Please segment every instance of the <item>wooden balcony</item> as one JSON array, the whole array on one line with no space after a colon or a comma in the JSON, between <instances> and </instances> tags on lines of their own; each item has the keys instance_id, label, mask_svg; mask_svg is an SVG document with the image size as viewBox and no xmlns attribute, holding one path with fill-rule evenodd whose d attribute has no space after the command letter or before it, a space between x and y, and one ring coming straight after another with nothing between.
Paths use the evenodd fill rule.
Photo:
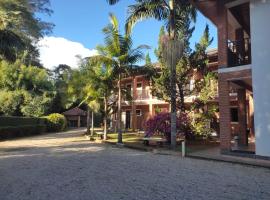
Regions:
<instances>
[{"instance_id":1,"label":"wooden balcony","mask_svg":"<svg viewBox=\"0 0 270 200\"><path fill-rule=\"evenodd\" d=\"M151 98L150 94L150 90L148 89L144 89L140 90L137 90L136 95L134 99L135 100L146 100Z\"/></svg>"},{"instance_id":2,"label":"wooden balcony","mask_svg":"<svg viewBox=\"0 0 270 200\"><path fill-rule=\"evenodd\" d=\"M242 40L230 41L228 41L228 66L231 67L246 65L251 64L251 45L250 38L246 38Z\"/></svg>"}]
</instances>

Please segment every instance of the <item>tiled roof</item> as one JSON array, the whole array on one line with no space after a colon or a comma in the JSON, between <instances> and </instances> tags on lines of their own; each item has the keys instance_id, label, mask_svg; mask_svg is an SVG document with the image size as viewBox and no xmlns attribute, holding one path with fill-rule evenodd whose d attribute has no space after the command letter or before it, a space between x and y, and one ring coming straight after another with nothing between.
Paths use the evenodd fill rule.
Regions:
<instances>
[{"instance_id":1,"label":"tiled roof","mask_svg":"<svg viewBox=\"0 0 270 200\"><path fill-rule=\"evenodd\" d=\"M62 113L63 115L68 116L80 116L78 115L82 116L85 116L86 115L86 111L83 110L77 107L73 108L69 110Z\"/></svg>"}]
</instances>

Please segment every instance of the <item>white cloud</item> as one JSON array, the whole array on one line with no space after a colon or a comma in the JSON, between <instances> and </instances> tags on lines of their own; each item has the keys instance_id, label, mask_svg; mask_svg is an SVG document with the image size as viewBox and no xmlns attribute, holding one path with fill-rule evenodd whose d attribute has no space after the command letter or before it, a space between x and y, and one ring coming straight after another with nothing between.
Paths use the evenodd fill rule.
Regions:
<instances>
[{"instance_id":1,"label":"white cloud","mask_svg":"<svg viewBox=\"0 0 270 200\"><path fill-rule=\"evenodd\" d=\"M78 55L82 57L82 58L92 56L97 54L97 51L93 49L93 50L88 49L84 47L81 43L71 41L64 38L49 36L51 37L46 37L39 41L38 45L40 52L40 59L44 67L51 69L56 66L60 64L66 64L74 68L78 67L78 59L75 57Z\"/></svg>"}]
</instances>

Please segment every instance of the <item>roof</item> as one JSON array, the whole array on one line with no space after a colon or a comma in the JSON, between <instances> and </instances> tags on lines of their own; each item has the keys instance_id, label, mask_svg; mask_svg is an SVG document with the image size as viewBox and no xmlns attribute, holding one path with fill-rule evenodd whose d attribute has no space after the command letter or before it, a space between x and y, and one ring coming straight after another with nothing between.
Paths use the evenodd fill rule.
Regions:
<instances>
[{"instance_id":1,"label":"roof","mask_svg":"<svg viewBox=\"0 0 270 200\"><path fill-rule=\"evenodd\" d=\"M62 113L63 115L68 116L85 116L86 115L86 111L83 110L77 107L73 108Z\"/></svg>"},{"instance_id":2,"label":"roof","mask_svg":"<svg viewBox=\"0 0 270 200\"><path fill-rule=\"evenodd\" d=\"M213 48L209 49L206 51L207 55L217 54L218 53L218 49L216 48Z\"/></svg>"}]
</instances>

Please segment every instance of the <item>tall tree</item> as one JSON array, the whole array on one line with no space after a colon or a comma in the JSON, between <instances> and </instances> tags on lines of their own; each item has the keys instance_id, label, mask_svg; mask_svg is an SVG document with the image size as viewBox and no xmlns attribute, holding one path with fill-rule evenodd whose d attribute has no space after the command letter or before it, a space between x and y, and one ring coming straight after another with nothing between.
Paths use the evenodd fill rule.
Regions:
<instances>
[{"instance_id":1,"label":"tall tree","mask_svg":"<svg viewBox=\"0 0 270 200\"><path fill-rule=\"evenodd\" d=\"M149 53L147 53L145 57L145 65L149 65L147 66L151 65L152 61L151 63L151 59Z\"/></svg>"},{"instance_id":2,"label":"tall tree","mask_svg":"<svg viewBox=\"0 0 270 200\"><path fill-rule=\"evenodd\" d=\"M107 127L108 115L111 108L109 104L109 99L113 92L111 92L115 89L114 84L114 77L112 73L112 69L110 65L99 65L101 64L95 62L95 59L87 58L88 62L84 65L81 68L82 71L86 76L90 84L89 86L94 89L93 90L92 92L88 94L90 99L94 92L96 97L96 103L103 104L103 109L103 113L104 135L103 139L106 140L107 138L107 131L108 133Z\"/></svg>"},{"instance_id":3,"label":"tall tree","mask_svg":"<svg viewBox=\"0 0 270 200\"><path fill-rule=\"evenodd\" d=\"M120 1L121 0L106 0L109 4L113 5Z\"/></svg>"},{"instance_id":4,"label":"tall tree","mask_svg":"<svg viewBox=\"0 0 270 200\"><path fill-rule=\"evenodd\" d=\"M35 47L35 43L43 36L51 31L53 26L52 24L43 21L37 17L36 13L44 13L49 15L53 12L49 7L50 5L49 0L1 0L0 3L0 59L5 59L13 62L19 57L24 57L23 61L24 60L28 62L27 65L32 60L36 61L37 56L37 52Z\"/></svg>"},{"instance_id":5,"label":"tall tree","mask_svg":"<svg viewBox=\"0 0 270 200\"><path fill-rule=\"evenodd\" d=\"M192 75L194 70L198 71L204 77L209 73L208 66L208 58L206 50L211 44L213 40L209 34L209 29L208 25L207 25L201 38L199 42L195 46L195 50L191 50L189 46L189 39L194 29L190 29L190 36L184 40L186 44L184 50L184 54L182 58L178 63L176 68L176 72L177 78L176 77L177 95L178 100L177 105L180 110L185 110L184 99L185 96L192 94L196 91L197 96L201 90L200 81L195 82L196 86L194 91L190 91L190 88L187 87L190 81L190 75ZM159 50L163 47L159 45L159 47L156 51L156 54L161 65L162 73L158 73L156 76L152 77L154 83L152 88L154 95L158 97L167 101L171 100L170 99L169 85L169 70L163 64L163 60L161 50ZM161 30L160 39L166 34L162 28Z\"/></svg>"},{"instance_id":6,"label":"tall tree","mask_svg":"<svg viewBox=\"0 0 270 200\"><path fill-rule=\"evenodd\" d=\"M177 88L175 93L177 101L175 106L183 112L185 111L184 96L190 94L189 90L186 90L186 85L190 78L189 75L193 69L190 64L190 59L191 49L189 43L191 37L195 27L190 26L192 19L186 18L183 22L182 26L178 29L178 36L183 43L183 55L181 59L177 61L176 70L176 80L175 84ZM164 59L163 49L164 47L162 44L164 38L168 38L168 34L162 26L161 28L159 38L158 48L155 52L160 64L161 69L161 73L158 73L157 76L152 77L154 83L152 89L154 95L169 102L170 102L171 98L170 81L170 75L171 77L170 69L168 68Z\"/></svg>"},{"instance_id":7,"label":"tall tree","mask_svg":"<svg viewBox=\"0 0 270 200\"><path fill-rule=\"evenodd\" d=\"M130 32L133 26L139 21L143 19L154 18L160 21L164 21L168 32L169 33L168 50L165 54L170 55L171 59L167 59L167 65L169 65L170 71L170 91L171 113L171 147L174 148L176 147L176 65L177 57L181 57L179 54L177 46L179 39L181 40L183 38L179 37L182 34L178 32L182 27L185 23L186 20L192 18L194 21L196 17L196 10L188 1L184 0L136 0L135 4L129 6L129 16L127 19L126 28L127 32ZM113 4L119 1L110 1L109 3ZM175 50L170 49L171 47L176 48ZM169 52L173 50L173 53Z\"/></svg>"},{"instance_id":8,"label":"tall tree","mask_svg":"<svg viewBox=\"0 0 270 200\"><path fill-rule=\"evenodd\" d=\"M47 71L43 69L33 66L27 66L22 64L18 61L12 64L5 61L1 61L0 64L0 104L0 113L6 115L15 115L34 116L38 117L48 113L50 109L53 97L54 97L54 88L51 80Z\"/></svg>"},{"instance_id":9,"label":"tall tree","mask_svg":"<svg viewBox=\"0 0 270 200\"><path fill-rule=\"evenodd\" d=\"M94 90L91 86L91 82L88 78L87 74L85 70L81 70L84 63L80 63L81 65L79 69L73 70L71 72L70 78L67 83L67 93L71 102L73 102L73 106L77 105L76 106L84 104L87 108L87 132L89 135L91 129L90 124L91 113L90 106L91 102L96 100L96 94Z\"/></svg>"},{"instance_id":10,"label":"tall tree","mask_svg":"<svg viewBox=\"0 0 270 200\"><path fill-rule=\"evenodd\" d=\"M51 112L54 113L61 113L71 106L74 102L74 98L70 98L70 96L67 91L68 89L68 85L72 75L72 70L70 66L63 64L61 64L56 67L52 70L48 72L52 73L50 74L53 79L53 81L55 89L55 96L53 100L53 103L51 108Z\"/></svg>"},{"instance_id":11,"label":"tall tree","mask_svg":"<svg viewBox=\"0 0 270 200\"><path fill-rule=\"evenodd\" d=\"M121 120L121 116L122 108L121 110L122 96L122 91L121 87L122 75L125 73L129 73L130 69L132 69L137 62L144 59L144 55L141 51L149 47L143 45L139 46L133 49L132 46L132 39L129 34L121 35L119 28L119 24L117 18L112 14L110 14L110 24L103 29L105 36L104 45L97 47L98 52L98 56L91 57L91 60L104 66L111 66L112 73L117 83L118 93L117 119L118 135L118 143L122 143L122 133Z\"/></svg>"}]
</instances>

